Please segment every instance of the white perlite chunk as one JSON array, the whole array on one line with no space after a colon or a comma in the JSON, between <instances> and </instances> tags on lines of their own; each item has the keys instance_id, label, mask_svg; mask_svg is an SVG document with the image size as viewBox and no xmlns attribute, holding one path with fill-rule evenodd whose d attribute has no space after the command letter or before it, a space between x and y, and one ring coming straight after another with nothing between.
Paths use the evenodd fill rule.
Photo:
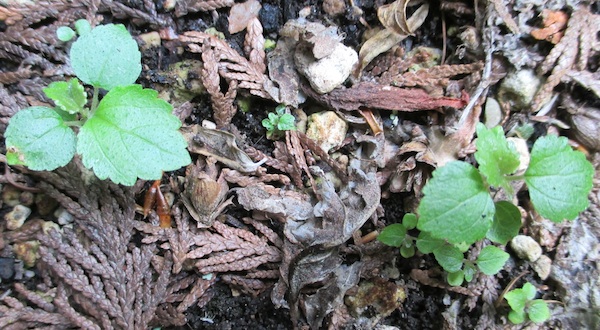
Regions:
<instances>
[{"instance_id":1,"label":"white perlite chunk","mask_svg":"<svg viewBox=\"0 0 600 330\"><path fill-rule=\"evenodd\" d=\"M332 148L340 145L345 138L348 128L348 124L333 111L326 111L313 114L308 117L308 121L306 135L317 142L324 151L327 152Z\"/></svg>"},{"instance_id":2,"label":"white perlite chunk","mask_svg":"<svg viewBox=\"0 0 600 330\"><path fill-rule=\"evenodd\" d=\"M530 261L535 261L541 257L542 253L542 249L538 243L534 239L529 236L522 235L518 235L511 240L510 245L519 258Z\"/></svg>"},{"instance_id":3,"label":"white perlite chunk","mask_svg":"<svg viewBox=\"0 0 600 330\"><path fill-rule=\"evenodd\" d=\"M296 52L296 63L300 72L307 78L314 90L321 94L328 93L343 83L349 76L354 66L358 61L358 55L354 50L340 43L336 43L332 52L328 55L316 61L312 56L308 56L301 52Z\"/></svg>"}]
</instances>

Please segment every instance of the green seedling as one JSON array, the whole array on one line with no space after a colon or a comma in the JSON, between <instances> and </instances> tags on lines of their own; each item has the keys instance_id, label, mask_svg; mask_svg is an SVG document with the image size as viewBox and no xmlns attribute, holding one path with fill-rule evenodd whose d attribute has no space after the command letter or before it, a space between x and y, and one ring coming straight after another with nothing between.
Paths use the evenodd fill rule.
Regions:
<instances>
[{"instance_id":1,"label":"green seedling","mask_svg":"<svg viewBox=\"0 0 600 330\"><path fill-rule=\"evenodd\" d=\"M490 245L482 249L475 261L465 260L464 254L472 244L485 238L495 243L504 245L520 232L521 216L519 209L509 201L494 202L491 196L492 189L504 189L510 197L513 193L511 181L524 180L527 185L532 203L539 214L555 222L574 218L588 206L588 195L592 188L593 168L582 153L575 151L569 146L566 138L551 136L542 137L535 142L531 152L530 164L522 175L514 174L520 164L519 155L513 145L506 139L500 126L489 130L480 123L477 128L478 139L475 157L479 165L479 169L465 162L453 161L435 170L430 180L423 189L424 196L419 205L416 227L420 232L416 239L406 234L408 227L403 224L390 225L382 231L380 240L386 244L401 247L413 244L423 254L433 253L438 262L448 274L448 283L459 286L464 280L471 281L477 269L487 275L492 275L501 270L509 255L496 246Z\"/></svg>"},{"instance_id":2,"label":"green seedling","mask_svg":"<svg viewBox=\"0 0 600 330\"><path fill-rule=\"evenodd\" d=\"M536 323L542 323L550 318L550 311L547 302L541 299L534 299L536 295L536 289L531 283L525 283L521 289L515 289L508 292L503 296L507 301L511 309L508 315L510 321L515 324L519 324L528 319Z\"/></svg>"},{"instance_id":3,"label":"green seedling","mask_svg":"<svg viewBox=\"0 0 600 330\"><path fill-rule=\"evenodd\" d=\"M108 178L117 183L132 186L138 177L147 180L159 179L164 171L175 170L191 162L186 142L179 130L182 122L172 114L172 106L157 97L156 91L134 84L141 71L141 56L137 44L123 25L108 24L89 29L89 24L78 21L75 28L81 36L71 45L70 54L71 64L78 79L51 83L43 92L55 102L56 108L36 106L21 110L11 118L5 133L8 164L24 165L33 170L53 170L69 163L76 153L80 155L85 166L92 169L100 179ZM89 109L87 94L80 81L93 87L93 94ZM108 91L100 101L100 89Z\"/></svg>"},{"instance_id":4,"label":"green seedling","mask_svg":"<svg viewBox=\"0 0 600 330\"><path fill-rule=\"evenodd\" d=\"M275 113L269 113L267 118L263 119L262 124L267 130L267 139L277 140L282 136L284 131L295 130L295 118L291 114L285 113L286 105L280 105L275 108Z\"/></svg>"}]
</instances>

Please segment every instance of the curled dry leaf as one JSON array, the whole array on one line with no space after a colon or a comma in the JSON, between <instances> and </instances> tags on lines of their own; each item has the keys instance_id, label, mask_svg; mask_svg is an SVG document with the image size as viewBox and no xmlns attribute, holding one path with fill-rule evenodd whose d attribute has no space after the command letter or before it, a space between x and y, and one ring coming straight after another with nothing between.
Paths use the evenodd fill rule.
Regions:
<instances>
[{"instance_id":1,"label":"curled dry leaf","mask_svg":"<svg viewBox=\"0 0 600 330\"><path fill-rule=\"evenodd\" d=\"M376 56L389 50L395 45L416 31L424 22L428 14L429 4L426 3L421 5L410 18L407 18L407 7L420 3L420 1L408 0L398 0L393 3L383 6L378 9L378 16L380 21L385 28L364 43L359 52L359 65L355 72L355 76L359 76L362 71Z\"/></svg>"},{"instance_id":2,"label":"curled dry leaf","mask_svg":"<svg viewBox=\"0 0 600 330\"><path fill-rule=\"evenodd\" d=\"M190 152L213 157L218 161L233 169L237 170L244 173L251 173L256 171L266 160L266 158L254 164L253 160L237 146L234 135L224 131L204 128L199 125L195 125L181 129L184 136L188 142L188 148Z\"/></svg>"}]
</instances>

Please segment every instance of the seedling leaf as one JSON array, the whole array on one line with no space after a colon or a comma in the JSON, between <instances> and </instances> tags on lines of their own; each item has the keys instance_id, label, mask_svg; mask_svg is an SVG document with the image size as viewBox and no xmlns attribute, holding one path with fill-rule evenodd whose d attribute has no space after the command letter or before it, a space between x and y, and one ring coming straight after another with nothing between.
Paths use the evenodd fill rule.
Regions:
<instances>
[{"instance_id":1,"label":"seedling leaf","mask_svg":"<svg viewBox=\"0 0 600 330\"><path fill-rule=\"evenodd\" d=\"M406 228L410 230L415 228L417 224L417 216L413 213L407 213L403 216L402 223Z\"/></svg>"},{"instance_id":2,"label":"seedling leaf","mask_svg":"<svg viewBox=\"0 0 600 330\"><path fill-rule=\"evenodd\" d=\"M485 236L491 225L494 213L494 204L477 169L468 163L457 161L452 161L434 171L433 176L423 190L424 196L418 208L419 220L417 226L418 230L430 232L433 237L447 240L452 243L464 242L471 244Z\"/></svg>"},{"instance_id":3,"label":"seedling leaf","mask_svg":"<svg viewBox=\"0 0 600 330\"><path fill-rule=\"evenodd\" d=\"M86 34L92 30L90 23L85 19L80 19L75 22L75 29L80 36L82 36Z\"/></svg>"},{"instance_id":4,"label":"seedling leaf","mask_svg":"<svg viewBox=\"0 0 600 330\"><path fill-rule=\"evenodd\" d=\"M491 228L486 235L487 238L494 242L505 245L511 239L517 235L521 226L521 214L518 208L513 204L507 201L501 201L496 203L495 204L495 213Z\"/></svg>"},{"instance_id":5,"label":"seedling leaf","mask_svg":"<svg viewBox=\"0 0 600 330\"><path fill-rule=\"evenodd\" d=\"M537 140L532 148L530 164L524 175L529 191L530 197L535 208L540 215L555 222L559 222L565 219L571 220L588 207L588 195L592 188L592 182L594 171L593 166L586 159L583 153L571 149L566 138L553 136L546 136Z\"/></svg>"},{"instance_id":6,"label":"seedling leaf","mask_svg":"<svg viewBox=\"0 0 600 330\"><path fill-rule=\"evenodd\" d=\"M446 243L443 240L432 237L430 233L421 231L416 241L417 248L421 253L426 254L432 253L432 252Z\"/></svg>"},{"instance_id":7,"label":"seedling leaf","mask_svg":"<svg viewBox=\"0 0 600 330\"><path fill-rule=\"evenodd\" d=\"M400 248L400 253L402 257L407 258L411 258L415 253L415 249L413 245L409 246L403 245Z\"/></svg>"},{"instance_id":8,"label":"seedling leaf","mask_svg":"<svg viewBox=\"0 0 600 330\"><path fill-rule=\"evenodd\" d=\"M462 268L464 256L462 252L458 248L451 246L445 245L433 251L434 256L438 262L447 272L452 273L459 271Z\"/></svg>"},{"instance_id":9,"label":"seedling leaf","mask_svg":"<svg viewBox=\"0 0 600 330\"><path fill-rule=\"evenodd\" d=\"M504 296L512 310L518 312L524 312L525 305L527 301L527 298L525 294L522 289L515 289L506 293Z\"/></svg>"},{"instance_id":10,"label":"seedling leaf","mask_svg":"<svg viewBox=\"0 0 600 330\"><path fill-rule=\"evenodd\" d=\"M49 86L43 89L46 96L53 100L60 109L69 113L70 114L80 113L87 101L85 92L83 87L75 77L68 82L60 81L51 83Z\"/></svg>"},{"instance_id":11,"label":"seedling leaf","mask_svg":"<svg viewBox=\"0 0 600 330\"><path fill-rule=\"evenodd\" d=\"M530 300L534 299L537 291L535 287L530 283L525 283L522 288L522 291L525 296L526 300Z\"/></svg>"},{"instance_id":12,"label":"seedling leaf","mask_svg":"<svg viewBox=\"0 0 600 330\"><path fill-rule=\"evenodd\" d=\"M464 278L467 282L471 282L476 272L476 268L471 264L473 263L465 263L463 270L464 274Z\"/></svg>"},{"instance_id":13,"label":"seedling leaf","mask_svg":"<svg viewBox=\"0 0 600 330\"><path fill-rule=\"evenodd\" d=\"M88 84L108 90L118 86L123 86L133 84L141 73L141 55L136 42L122 24L108 24L97 27L79 37L73 44L70 51L71 65L78 78Z\"/></svg>"},{"instance_id":14,"label":"seedling leaf","mask_svg":"<svg viewBox=\"0 0 600 330\"><path fill-rule=\"evenodd\" d=\"M508 315L509 320L514 324L520 324L524 322L526 318L526 315L524 311L519 311L511 310Z\"/></svg>"},{"instance_id":15,"label":"seedling leaf","mask_svg":"<svg viewBox=\"0 0 600 330\"><path fill-rule=\"evenodd\" d=\"M492 129L487 129L484 124L478 123L477 128L477 133L478 137L476 143L477 151L474 156L479 164L479 169L486 178L489 184L496 187L502 187L512 193L512 189L508 181L505 176L514 172L519 167L519 155L513 144L508 142L505 137L502 127L498 126Z\"/></svg>"},{"instance_id":16,"label":"seedling leaf","mask_svg":"<svg viewBox=\"0 0 600 330\"><path fill-rule=\"evenodd\" d=\"M66 42L70 41L74 36L75 38L75 31L69 27L65 26L61 26L56 29L57 38L61 41Z\"/></svg>"},{"instance_id":17,"label":"seedling leaf","mask_svg":"<svg viewBox=\"0 0 600 330\"><path fill-rule=\"evenodd\" d=\"M477 261L477 265L482 272L487 275L493 275L497 273L501 270L508 259L510 255L497 247L492 245L490 245L483 248L478 256Z\"/></svg>"},{"instance_id":18,"label":"seedling leaf","mask_svg":"<svg viewBox=\"0 0 600 330\"><path fill-rule=\"evenodd\" d=\"M550 318L550 311L547 304L543 299L537 299L530 302L528 308L527 314L532 321L536 323L542 323Z\"/></svg>"},{"instance_id":19,"label":"seedling leaf","mask_svg":"<svg viewBox=\"0 0 600 330\"><path fill-rule=\"evenodd\" d=\"M283 131L290 130L294 130L295 128L294 122L295 120L294 116L290 115L292 114L282 114L278 121L277 126L278 130Z\"/></svg>"},{"instance_id":20,"label":"seedling leaf","mask_svg":"<svg viewBox=\"0 0 600 330\"><path fill-rule=\"evenodd\" d=\"M83 163L86 167L91 168L100 179L110 178L114 182L132 186L138 177L147 180L159 179L162 175L162 171L168 171L175 170L190 163L191 159L186 149L187 143L177 129L182 125L178 118L171 114L172 106L166 102L157 98L157 92L150 89L143 89L139 84L123 87L116 87L103 98L95 112L82 127L78 137L77 150L82 156Z\"/></svg>"},{"instance_id":21,"label":"seedling leaf","mask_svg":"<svg viewBox=\"0 0 600 330\"><path fill-rule=\"evenodd\" d=\"M53 170L66 164L74 157L76 139L73 130L64 124L62 117L52 109L46 107L36 106L24 109L18 112L10 119L9 124L5 132L5 139L7 150L7 160L10 165L17 164L25 165L32 170Z\"/></svg>"},{"instance_id":22,"label":"seedling leaf","mask_svg":"<svg viewBox=\"0 0 600 330\"><path fill-rule=\"evenodd\" d=\"M398 247L402 246L402 244L406 236L406 228L401 224L393 224L384 228L377 238L381 242L390 246Z\"/></svg>"},{"instance_id":23,"label":"seedling leaf","mask_svg":"<svg viewBox=\"0 0 600 330\"><path fill-rule=\"evenodd\" d=\"M463 283L465 276L464 272L461 270L459 270L459 271L451 273L448 273L447 278L447 282L452 286L459 286Z\"/></svg>"}]
</instances>

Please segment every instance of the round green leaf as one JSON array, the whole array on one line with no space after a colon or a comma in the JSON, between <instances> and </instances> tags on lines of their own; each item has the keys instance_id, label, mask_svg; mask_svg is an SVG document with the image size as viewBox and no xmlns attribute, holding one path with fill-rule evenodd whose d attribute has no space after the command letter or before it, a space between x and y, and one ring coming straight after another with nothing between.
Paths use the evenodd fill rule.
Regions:
<instances>
[{"instance_id":1,"label":"round green leaf","mask_svg":"<svg viewBox=\"0 0 600 330\"><path fill-rule=\"evenodd\" d=\"M499 272L509 258L509 254L503 251L497 247L492 245L490 245L483 248L478 256L477 261L477 265L482 272L487 275L493 275Z\"/></svg>"},{"instance_id":2,"label":"round green leaf","mask_svg":"<svg viewBox=\"0 0 600 330\"><path fill-rule=\"evenodd\" d=\"M537 292L537 290L534 285L528 282L523 285L522 289L521 289L527 300L531 300L534 299Z\"/></svg>"},{"instance_id":3,"label":"round green leaf","mask_svg":"<svg viewBox=\"0 0 600 330\"><path fill-rule=\"evenodd\" d=\"M75 35L75 31L69 27L65 26L61 26L56 29L57 38L61 41L66 42L71 40Z\"/></svg>"},{"instance_id":4,"label":"round green leaf","mask_svg":"<svg viewBox=\"0 0 600 330\"><path fill-rule=\"evenodd\" d=\"M7 161L11 164L19 164L24 165L33 170L52 170L65 165L71 160L75 152L75 143L76 139L73 130L64 124L62 117L53 110L46 107L37 106L27 108L18 112L10 119L9 124L5 132L5 139L7 150Z\"/></svg>"},{"instance_id":5,"label":"round green leaf","mask_svg":"<svg viewBox=\"0 0 600 330\"><path fill-rule=\"evenodd\" d=\"M412 229L416 227L417 223L417 218L416 214L412 213L407 213L403 216L402 223L407 229Z\"/></svg>"},{"instance_id":6,"label":"round green leaf","mask_svg":"<svg viewBox=\"0 0 600 330\"><path fill-rule=\"evenodd\" d=\"M415 249L414 245L409 246L403 245L400 248L400 252L401 256L405 258L409 258L413 257L415 253Z\"/></svg>"},{"instance_id":7,"label":"round green leaf","mask_svg":"<svg viewBox=\"0 0 600 330\"><path fill-rule=\"evenodd\" d=\"M70 51L71 64L76 76L85 83L108 90L118 86L123 86L133 84L141 73L141 54L138 49L138 45L123 25L108 24L99 26L78 38L73 44Z\"/></svg>"},{"instance_id":8,"label":"round green leaf","mask_svg":"<svg viewBox=\"0 0 600 330\"><path fill-rule=\"evenodd\" d=\"M524 322L526 318L526 315L524 311L519 311L511 310L508 315L509 320L514 324L520 324Z\"/></svg>"},{"instance_id":9,"label":"round green leaf","mask_svg":"<svg viewBox=\"0 0 600 330\"><path fill-rule=\"evenodd\" d=\"M550 318L550 311L547 304L544 300L540 299L536 299L529 303L527 313L531 321L538 323L542 323Z\"/></svg>"},{"instance_id":10,"label":"round green leaf","mask_svg":"<svg viewBox=\"0 0 600 330\"><path fill-rule=\"evenodd\" d=\"M461 270L459 270L459 271L447 274L447 282L452 286L459 286L463 283L464 279L464 272Z\"/></svg>"},{"instance_id":11,"label":"round green leaf","mask_svg":"<svg viewBox=\"0 0 600 330\"><path fill-rule=\"evenodd\" d=\"M138 177L147 180L159 179L162 175L162 171L169 171L178 169L190 163L191 159L187 150L187 143L178 130L181 124L178 118L171 114L172 106L157 97L157 92L150 89L143 89L138 84L124 87L116 87L103 98L95 112L81 128L78 137L77 152L81 154L83 163L86 167L91 168L100 179L110 178L114 182L126 185L133 185Z\"/></svg>"},{"instance_id":12,"label":"round green leaf","mask_svg":"<svg viewBox=\"0 0 600 330\"><path fill-rule=\"evenodd\" d=\"M423 189L424 196L418 208L419 220L417 226L419 230L429 232L434 238L445 239L452 243L465 242L469 245L483 238L490 227L493 220L494 210L494 204L478 170L466 162L452 161L434 171L433 176Z\"/></svg>"},{"instance_id":13,"label":"round green leaf","mask_svg":"<svg viewBox=\"0 0 600 330\"><path fill-rule=\"evenodd\" d=\"M466 262L463 269L464 274L464 278L467 282L471 282L476 272L476 269L471 262Z\"/></svg>"},{"instance_id":14,"label":"round green leaf","mask_svg":"<svg viewBox=\"0 0 600 330\"><path fill-rule=\"evenodd\" d=\"M518 208L513 204L507 201L502 201L495 203L495 213L491 228L489 230L486 234L487 238L494 242L505 245L511 239L517 235L521 226L521 214Z\"/></svg>"},{"instance_id":15,"label":"round green leaf","mask_svg":"<svg viewBox=\"0 0 600 330\"><path fill-rule=\"evenodd\" d=\"M400 247L403 243L406 236L406 228L401 224L393 224L384 228L380 234L378 235L377 240L387 245L396 247Z\"/></svg>"},{"instance_id":16,"label":"round green leaf","mask_svg":"<svg viewBox=\"0 0 600 330\"><path fill-rule=\"evenodd\" d=\"M579 151L575 151L569 146L566 137L546 136L537 140L532 148L530 164L524 175L532 202L537 212L544 217L556 222L566 219L574 219L579 213L588 207L588 195L592 188L592 181L594 173L593 166L586 159L585 155Z\"/></svg>"},{"instance_id":17,"label":"round green leaf","mask_svg":"<svg viewBox=\"0 0 600 330\"><path fill-rule=\"evenodd\" d=\"M435 258L438 262L447 272L452 273L459 271L463 265L464 256L462 252L457 248L453 246L445 245L433 251Z\"/></svg>"},{"instance_id":18,"label":"round green leaf","mask_svg":"<svg viewBox=\"0 0 600 330\"><path fill-rule=\"evenodd\" d=\"M92 28L89 22L85 19L80 19L75 22L75 29L80 36L82 36L86 34L92 30Z\"/></svg>"}]
</instances>

